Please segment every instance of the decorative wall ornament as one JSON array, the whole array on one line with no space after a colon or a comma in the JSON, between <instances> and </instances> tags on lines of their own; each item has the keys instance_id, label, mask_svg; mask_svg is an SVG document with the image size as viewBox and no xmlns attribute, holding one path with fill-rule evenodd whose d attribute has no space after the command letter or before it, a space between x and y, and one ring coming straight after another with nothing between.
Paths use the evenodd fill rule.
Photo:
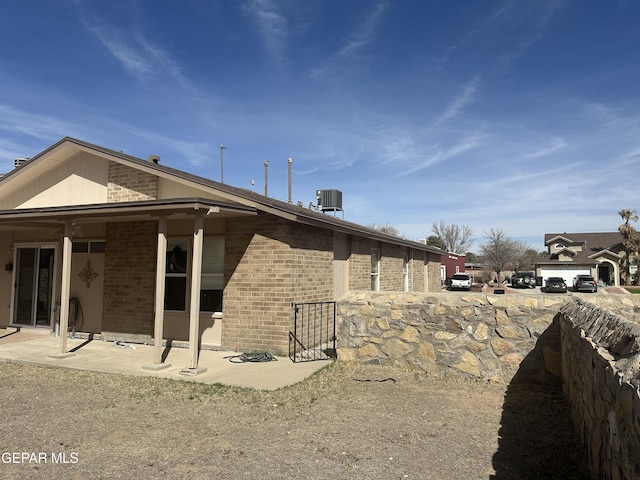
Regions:
<instances>
[{"instance_id":1,"label":"decorative wall ornament","mask_svg":"<svg viewBox=\"0 0 640 480\"><path fill-rule=\"evenodd\" d=\"M78 273L78 277L82 279L85 284L87 288L89 288L94 279L98 277L98 274L93 268L90 260L88 260L83 270Z\"/></svg>"}]
</instances>

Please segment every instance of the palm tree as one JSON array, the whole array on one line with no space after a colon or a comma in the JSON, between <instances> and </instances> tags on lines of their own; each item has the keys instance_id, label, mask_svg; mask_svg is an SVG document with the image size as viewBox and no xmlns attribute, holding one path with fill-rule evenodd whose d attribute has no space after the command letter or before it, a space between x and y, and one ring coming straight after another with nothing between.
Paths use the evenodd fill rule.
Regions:
<instances>
[{"instance_id":1,"label":"palm tree","mask_svg":"<svg viewBox=\"0 0 640 480\"><path fill-rule=\"evenodd\" d=\"M637 214L636 210L624 209L619 212L618 213L624 221L618 228L624 239L623 248L626 254L621 261L621 269L624 275L625 284L630 284L630 269L632 256L638 257L640 248L640 236L634 227L630 222L637 222L639 218Z\"/></svg>"}]
</instances>

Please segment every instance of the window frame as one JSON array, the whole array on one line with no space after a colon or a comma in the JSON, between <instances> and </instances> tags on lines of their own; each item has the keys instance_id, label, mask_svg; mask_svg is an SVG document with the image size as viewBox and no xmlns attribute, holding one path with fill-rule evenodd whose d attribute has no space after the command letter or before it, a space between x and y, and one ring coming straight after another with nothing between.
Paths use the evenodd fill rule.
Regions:
<instances>
[{"instance_id":1,"label":"window frame","mask_svg":"<svg viewBox=\"0 0 640 480\"><path fill-rule=\"evenodd\" d=\"M371 276L371 291L380 291L380 261L381 257L379 248L372 248L370 253L371 259L370 278ZM375 257L375 263L373 262Z\"/></svg>"},{"instance_id":2,"label":"window frame","mask_svg":"<svg viewBox=\"0 0 640 480\"><path fill-rule=\"evenodd\" d=\"M201 297L200 312L216 314L217 313L222 313L223 308L224 288L224 277L225 243L225 237L221 235L216 235L212 236L204 237L203 254L203 270L201 274L200 299ZM222 256L220 264L220 271L215 273L209 273L204 271L204 258L207 242L221 242L221 250ZM220 291L220 297L221 295L220 303L221 305L220 310L203 310L202 306L203 304L203 294L204 290L203 286L205 279L214 280L219 280L220 284L220 289L207 289L207 291Z\"/></svg>"},{"instance_id":3,"label":"window frame","mask_svg":"<svg viewBox=\"0 0 640 480\"><path fill-rule=\"evenodd\" d=\"M193 264L193 238L184 236L177 236L167 238L167 262L165 270L165 288L164 311L172 313L186 313L190 311L190 305L191 275ZM201 299L199 313L216 314L222 314L222 304L220 310L205 310L202 308L204 291L203 284L207 280L218 280L220 285L220 289L214 289L208 288L207 291L219 291L222 298L224 297L224 275L225 237L222 235L210 235L203 238L203 265L205 262L205 254L207 250L206 244L213 241L216 242L222 241L220 271L215 273L201 272L200 299ZM167 280L176 278L184 278L184 308L180 309L171 308L167 308L167 293L170 289ZM184 272L178 271L169 271L171 267L171 255L176 246L182 246L186 254Z\"/></svg>"},{"instance_id":4,"label":"window frame","mask_svg":"<svg viewBox=\"0 0 640 480\"><path fill-rule=\"evenodd\" d=\"M190 238L182 236L177 237L171 237L167 239L167 247L166 256L167 258L165 270L165 286L164 311L169 312L186 313L189 309L189 297L188 293L190 289L190 274L192 263L192 242ZM184 308L181 309L167 308L167 293L169 289L168 279L173 279L176 278L185 278L184 297ZM176 271L170 271L171 267L174 264L171 259L177 247L181 247L180 243L184 245L184 250L186 254L184 272Z\"/></svg>"}]
</instances>

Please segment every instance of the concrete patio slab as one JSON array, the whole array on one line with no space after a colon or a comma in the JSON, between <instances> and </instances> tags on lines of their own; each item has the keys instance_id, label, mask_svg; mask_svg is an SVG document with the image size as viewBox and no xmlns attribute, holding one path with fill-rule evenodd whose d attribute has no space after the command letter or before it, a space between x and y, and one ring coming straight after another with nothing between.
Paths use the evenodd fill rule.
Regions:
<instances>
[{"instance_id":1,"label":"concrete patio slab","mask_svg":"<svg viewBox=\"0 0 640 480\"><path fill-rule=\"evenodd\" d=\"M0 361L25 363L53 367L58 367L118 374L154 377L210 384L218 383L226 385L265 390L274 390L303 381L317 371L330 364L333 360L294 363L288 357L277 357L276 361L235 363L230 361L230 357L237 356L237 352L202 350L199 357L198 368L192 375L185 375L184 371L189 369L189 351L184 348L172 347L164 350L164 362L159 365L153 365L154 354L153 346L125 343L124 346L100 340L76 339L69 338L67 342L68 350L73 355L59 355L60 338L49 333L23 329L17 332L14 328L0 329Z\"/></svg>"}]
</instances>

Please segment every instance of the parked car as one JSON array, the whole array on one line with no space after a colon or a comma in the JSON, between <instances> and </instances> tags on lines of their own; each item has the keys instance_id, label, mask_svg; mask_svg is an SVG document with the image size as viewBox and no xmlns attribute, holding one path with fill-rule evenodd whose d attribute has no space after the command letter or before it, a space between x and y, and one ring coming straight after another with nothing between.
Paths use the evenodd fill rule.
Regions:
<instances>
[{"instance_id":1,"label":"parked car","mask_svg":"<svg viewBox=\"0 0 640 480\"><path fill-rule=\"evenodd\" d=\"M461 274L456 274L451 277L451 281L449 287L452 290L456 289L465 290L471 290L472 282L471 277L467 274L463 274L459 273Z\"/></svg>"},{"instance_id":2,"label":"parked car","mask_svg":"<svg viewBox=\"0 0 640 480\"><path fill-rule=\"evenodd\" d=\"M533 272L528 272L524 271L522 272L516 272L512 275L511 279L511 283L512 287L517 288L535 288L536 284L535 280L535 276Z\"/></svg>"},{"instance_id":3,"label":"parked car","mask_svg":"<svg viewBox=\"0 0 640 480\"><path fill-rule=\"evenodd\" d=\"M551 293L552 292L563 293L567 293L567 285L562 277L550 277L545 280L545 292Z\"/></svg>"},{"instance_id":4,"label":"parked car","mask_svg":"<svg viewBox=\"0 0 640 480\"><path fill-rule=\"evenodd\" d=\"M577 275L573 281L573 286L574 290L579 292L581 291L585 291L594 293L597 292L597 284L593 276L589 275Z\"/></svg>"}]
</instances>

